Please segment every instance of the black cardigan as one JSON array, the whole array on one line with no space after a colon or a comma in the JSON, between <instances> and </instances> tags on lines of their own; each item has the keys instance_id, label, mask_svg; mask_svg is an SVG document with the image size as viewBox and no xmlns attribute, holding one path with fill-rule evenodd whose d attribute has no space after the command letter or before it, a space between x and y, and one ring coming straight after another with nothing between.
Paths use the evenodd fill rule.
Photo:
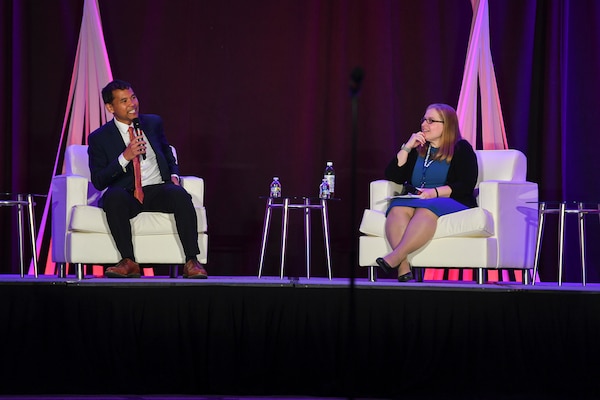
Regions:
<instances>
[{"instance_id":1,"label":"black cardigan","mask_svg":"<svg viewBox=\"0 0 600 400\"><path fill-rule=\"evenodd\" d=\"M477 182L478 174L478 166L476 154L468 141L462 139L456 143L453 157L449 167L446 183L452 189L451 198L471 208L478 206L474 196L474 189ZM385 175L386 179L394 182L400 184L411 180L414 167L418 158L418 151L414 149L409 153L407 161L401 168L397 166L398 161L396 155L390 162L385 170Z\"/></svg>"}]
</instances>

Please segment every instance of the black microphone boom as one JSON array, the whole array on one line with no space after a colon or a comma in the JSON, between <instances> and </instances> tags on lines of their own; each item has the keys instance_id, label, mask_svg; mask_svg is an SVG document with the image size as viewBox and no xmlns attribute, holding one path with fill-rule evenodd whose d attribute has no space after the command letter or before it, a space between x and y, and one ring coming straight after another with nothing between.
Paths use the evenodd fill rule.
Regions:
<instances>
[{"instance_id":1,"label":"black microphone boom","mask_svg":"<svg viewBox=\"0 0 600 400\"><path fill-rule=\"evenodd\" d=\"M142 136L141 126L139 118L135 118L132 122L133 122L135 133L136 131L136 136ZM146 160L146 154L145 151L142 155L143 160Z\"/></svg>"},{"instance_id":2,"label":"black microphone boom","mask_svg":"<svg viewBox=\"0 0 600 400\"><path fill-rule=\"evenodd\" d=\"M357 231L358 227L356 223L356 192L357 170L358 115L358 96L364 76L364 70L360 67L355 67L350 74L350 89L352 108L352 129L351 152L351 183L350 194L351 202L350 207L351 215L350 219L353 231ZM354 287L354 272L356 261L356 251L353 249L351 256L351 262L352 266L351 273L351 286Z\"/></svg>"},{"instance_id":3,"label":"black microphone boom","mask_svg":"<svg viewBox=\"0 0 600 400\"><path fill-rule=\"evenodd\" d=\"M364 77L364 73L363 69L359 67L355 67L352 71L350 77L350 92L352 96L355 96L360 90L362 81Z\"/></svg>"},{"instance_id":4,"label":"black microphone boom","mask_svg":"<svg viewBox=\"0 0 600 400\"><path fill-rule=\"evenodd\" d=\"M357 224L356 203L357 165L358 119L358 97L357 95L360 90L362 81L364 77L364 72L362 68L357 67L352 70L350 77L350 89L352 108L352 128L351 155L350 204L350 222L352 232L356 232L360 226ZM351 266L350 271L350 310L348 324L350 333L348 343L348 353L350 357L349 365L354 366L356 358L352 354L358 342L355 327L357 323L355 308L357 303L355 285L355 276L357 267L357 259L356 248L359 246L352 246L350 257ZM356 367L352 367L348 376L355 376L357 372ZM351 387L355 384L351 380L348 385Z\"/></svg>"}]
</instances>

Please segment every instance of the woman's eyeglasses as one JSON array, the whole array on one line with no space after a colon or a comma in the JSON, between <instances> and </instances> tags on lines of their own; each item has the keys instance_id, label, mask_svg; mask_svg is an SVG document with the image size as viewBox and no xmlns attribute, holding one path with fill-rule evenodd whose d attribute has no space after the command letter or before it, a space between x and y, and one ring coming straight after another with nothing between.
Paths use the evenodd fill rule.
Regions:
<instances>
[{"instance_id":1,"label":"woman's eyeglasses","mask_svg":"<svg viewBox=\"0 0 600 400\"><path fill-rule=\"evenodd\" d=\"M444 121L442 120L435 120L431 118L422 118L420 121L421 125L423 122L427 122L428 125L430 125L437 122L438 123L444 123Z\"/></svg>"}]
</instances>

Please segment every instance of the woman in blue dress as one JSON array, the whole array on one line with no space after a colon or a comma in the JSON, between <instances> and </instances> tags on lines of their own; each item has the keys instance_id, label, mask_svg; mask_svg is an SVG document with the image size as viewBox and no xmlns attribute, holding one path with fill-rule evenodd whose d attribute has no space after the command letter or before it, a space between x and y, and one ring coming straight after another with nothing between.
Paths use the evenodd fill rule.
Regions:
<instances>
[{"instance_id":1,"label":"woman in blue dress","mask_svg":"<svg viewBox=\"0 0 600 400\"><path fill-rule=\"evenodd\" d=\"M420 248L433 238L437 225L437 221L440 216L478 206L473 193L478 175L477 158L471 145L461 137L456 111L447 104L433 104L428 106L421 122L421 131L412 134L385 169L386 179L401 184L408 182L417 187L420 193L413 198L396 198L391 200L386 215L385 233L392 252L376 260L379 267L388 273L397 268L398 281L405 282L414 279L406 256Z\"/></svg>"}]
</instances>

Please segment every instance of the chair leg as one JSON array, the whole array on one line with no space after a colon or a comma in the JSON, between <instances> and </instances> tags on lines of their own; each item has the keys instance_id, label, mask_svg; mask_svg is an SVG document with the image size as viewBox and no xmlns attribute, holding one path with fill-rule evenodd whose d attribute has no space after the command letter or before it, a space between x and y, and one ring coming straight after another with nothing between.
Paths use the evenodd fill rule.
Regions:
<instances>
[{"instance_id":1,"label":"chair leg","mask_svg":"<svg viewBox=\"0 0 600 400\"><path fill-rule=\"evenodd\" d=\"M522 271L522 281L523 285L530 285L532 284L531 280L530 271L529 269L525 269L523 270Z\"/></svg>"},{"instance_id":2,"label":"chair leg","mask_svg":"<svg viewBox=\"0 0 600 400\"><path fill-rule=\"evenodd\" d=\"M60 262L55 264L55 271L57 275L58 278L66 278L66 263Z\"/></svg>"},{"instance_id":3,"label":"chair leg","mask_svg":"<svg viewBox=\"0 0 600 400\"><path fill-rule=\"evenodd\" d=\"M370 282L375 282L377 279L377 268L374 266L369 266L368 269L368 277Z\"/></svg>"},{"instance_id":4,"label":"chair leg","mask_svg":"<svg viewBox=\"0 0 600 400\"><path fill-rule=\"evenodd\" d=\"M479 284L483 284L485 283L487 279L486 278L487 272L485 268L478 268L476 269L477 275L477 283Z\"/></svg>"},{"instance_id":5,"label":"chair leg","mask_svg":"<svg viewBox=\"0 0 600 400\"><path fill-rule=\"evenodd\" d=\"M81 263L76 263L75 266L76 272L76 276L78 280L80 280L84 279L84 265Z\"/></svg>"},{"instance_id":6,"label":"chair leg","mask_svg":"<svg viewBox=\"0 0 600 400\"><path fill-rule=\"evenodd\" d=\"M178 276L178 265L170 265L169 270L170 273L169 274L170 278L177 278Z\"/></svg>"},{"instance_id":7,"label":"chair leg","mask_svg":"<svg viewBox=\"0 0 600 400\"><path fill-rule=\"evenodd\" d=\"M417 282L423 282L424 278L424 274L425 268L417 267L413 267L414 277Z\"/></svg>"}]
</instances>

